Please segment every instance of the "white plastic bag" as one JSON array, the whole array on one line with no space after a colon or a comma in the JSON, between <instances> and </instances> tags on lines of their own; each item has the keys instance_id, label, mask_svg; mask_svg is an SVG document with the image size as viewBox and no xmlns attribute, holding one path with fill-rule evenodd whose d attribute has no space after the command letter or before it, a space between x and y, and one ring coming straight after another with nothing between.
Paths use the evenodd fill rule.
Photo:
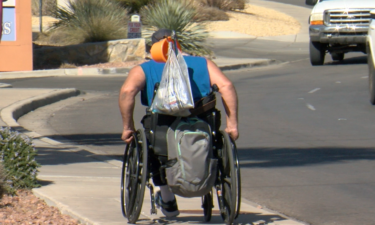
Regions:
<instances>
[{"instance_id":1,"label":"white plastic bag","mask_svg":"<svg viewBox=\"0 0 375 225\"><path fill-rule=\"evenodd\" d=\"M190 115L189 109L194 108L194 102L191 89L190 80L186 63L179 49L177 57L172 47L172 43L169 43L168 58L164 68L159 87L157 91L151 106L151 111L156 112L162 114L185 117Z\"/></svg>"}]
</instances>

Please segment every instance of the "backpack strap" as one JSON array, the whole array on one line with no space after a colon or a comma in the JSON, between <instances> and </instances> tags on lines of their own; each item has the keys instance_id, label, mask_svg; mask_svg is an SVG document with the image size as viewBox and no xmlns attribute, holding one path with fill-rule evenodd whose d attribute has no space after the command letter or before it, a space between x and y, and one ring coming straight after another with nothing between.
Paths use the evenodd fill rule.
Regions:
<instances>
[{"instance_id":1,"label":"backpack strap","mask_svg":"<svg viewBox=\"0 0 375 225\"><path fill-rule=\"evenodd\" d=\"M218 92L218 88L216 84L215 83L212 87L212 91L210 92L208 96L204 97L199 100L195 102L195 104L194 108L190 110L191 115L189 116L191 117L196 116L211 110L215 108L216 104L216 97L215 93Z\"/></svg>"}]
</instances>

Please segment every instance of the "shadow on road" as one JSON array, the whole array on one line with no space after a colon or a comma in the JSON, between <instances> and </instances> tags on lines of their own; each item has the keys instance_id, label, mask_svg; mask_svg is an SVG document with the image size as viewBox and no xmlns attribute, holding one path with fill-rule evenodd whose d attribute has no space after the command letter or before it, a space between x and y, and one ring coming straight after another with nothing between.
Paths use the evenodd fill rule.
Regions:
<instances>
[{"instance_id":1,"label":"shadow on road","mask_svg":"<svg viewBox=\"0 0 375 225\"><path fill-rule=\"evenodd\" d=\"M105 133L107 134L80 134L60 135L51 135L46 137L59 141L66 142L66 140L68 140L80 145L94 145L99 146L110 145L108 146L117 145L124 145L124 143L121 139L121 133L109 133L111 134Z\"/></svg>"},{"instance_id":2,"label":"shadow on road","mask_svg":"<svg viewBox=\"0 0 375 225\"><path fill-rule=\"evenodd\" d=\"M343 60L344 61L331 61L324 64L325 66L334 65L344 65L361 64L367 64L367 57L365 54L364 56L360 56L348 58Z\"/></svg>"},{"instance_id":3,"label":"shadow on road","mask_svg":"<svg viewBox=\"0 0 375 225\"><path fill-rule=\"evenodd\" d=\"M315 164L335 163L340 162L354 160L375 160L375 148L346 148L324 147L320 148L252 148L238 149L239 158L241 163L241 167L245 167L249 168L254 167L261 167L265 168L278 167L286 167L301 166Z\"/></svg>"}]
</instances>

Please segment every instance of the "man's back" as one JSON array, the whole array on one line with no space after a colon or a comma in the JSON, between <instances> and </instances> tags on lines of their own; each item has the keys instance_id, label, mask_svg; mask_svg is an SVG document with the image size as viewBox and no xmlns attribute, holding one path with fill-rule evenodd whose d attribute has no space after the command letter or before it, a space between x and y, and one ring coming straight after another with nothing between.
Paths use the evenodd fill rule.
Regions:
<instances>
[{"instance_id":1,"label":"man's back","mask_svg":"<svg viewBox=\"0 0 375 225\"><path fill-rule=\"evenodd\" d=\"M184 58L188 67L193 97L195 101L196 101L206 96L210 93L210 82L206 59L202 57L188 56L184 56ZM141 99L143 105L149 106L151 105L154 89L155 84L161 81L162 74L165 64L166 63L159 63L153 60L151 60L140 65L145 75L146 81L144 89L142 90Z\"/></svg>"}]
</instances>

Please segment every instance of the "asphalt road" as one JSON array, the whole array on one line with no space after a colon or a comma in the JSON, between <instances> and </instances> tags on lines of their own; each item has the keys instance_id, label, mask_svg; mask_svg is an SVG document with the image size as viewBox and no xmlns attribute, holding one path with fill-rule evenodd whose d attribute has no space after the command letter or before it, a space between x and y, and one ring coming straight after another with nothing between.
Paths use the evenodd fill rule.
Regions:
<instances>
[{"instance_id":1,"label":"asphalt road","mask_svg":"<svg viewBox=\"0 0 375 225\"><path fill-rule=\"evenodd\" d=\"M314 225L375 224L373 213L375 209L375 143L374 139L375 127L372 122L375 118L375 107L370 105L367 88L367 69L366 58L363 54L353 53L347 55L343 63L333 63L327 54L326 65L319 67L312 67L308 60L307 44L299 43L285 45L284 43L255 40L237 40L233 42L222 40L215 43L222 50L215 52L220 55L234 57L273 58L286 63L275 66L246 70L226 72L237 88L240 104L240 138L237 142L242 169L243 197L271 209ZM124 79L123 77L108 77L68 78L56 77L13 80L3 81L17 87L33 87L58 88L75 87L88 93L39 109L23 117L18 121L25 127L59 140L69 140L90 147L99 154L105 154L120 159L125 145L119 139L122 128L117 102L118 91ZM138 104L136 108L135 121L140 121L145 109ZM288 3L297 2L284 0Z\"/></svg>"},{"instance_id":2,"label":"asphalt road","mask_svg":"<svg viewBox=\"0 0 375 225\"><path fill-rule=\"evenodd\" d=\"M241 136L237 143L239 150L242 172L243 197L284 214L312 224L374 224L373 214L375 207L375 163L375 143L374 139L375 127L370 121L375 120L375 108L369 104L367 90L367 72L366 57L359 56L347 60L342 64L330 64L320 67L312 67L307 60L270 67L230 72L226 73L235 84L238 92L240 104L240 130ZM40 109L21 118L20 123L24 126L57 139L61 136L90 147L100 153L121 158L124 146L120 139L121 121L117 105L117 94L123 80L121 77L109 78L60 78L56 77L11 81L13 87L73 87L87 91L87 94ZM138 104L135 115L135 121L139 121L145 110Z\"/></svg>"}]
</instances>

